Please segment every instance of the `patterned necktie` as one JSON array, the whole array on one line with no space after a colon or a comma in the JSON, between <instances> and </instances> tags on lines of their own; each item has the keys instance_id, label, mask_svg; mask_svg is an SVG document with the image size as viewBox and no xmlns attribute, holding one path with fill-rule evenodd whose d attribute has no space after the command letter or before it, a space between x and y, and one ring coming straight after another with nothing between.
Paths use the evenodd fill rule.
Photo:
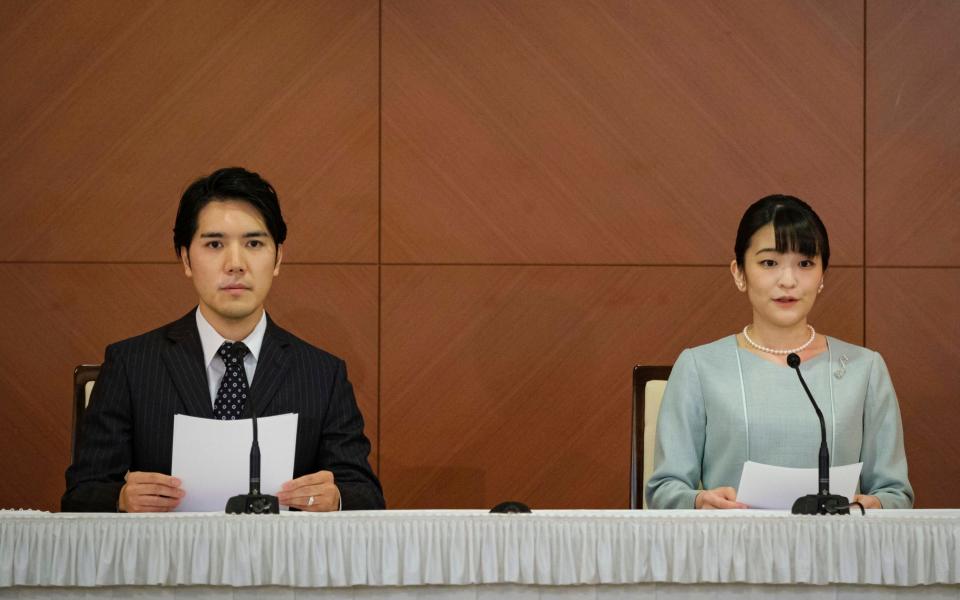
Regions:
<instances>
[{"instance_id":1,"label":"patterned necktie","mask_svg":"<svg viewBox=\"0 0 960 600\"><path fill-rule=\"evenodd\" d=\"M248 395L248 385L243 362L244 357L250 350L241 342L234 343L224 342L218 351L218 355L223 359L226 369L221 381L214 406L214 418L220 420L234 420L240 418Z\"/></svg>"}]
</instances>

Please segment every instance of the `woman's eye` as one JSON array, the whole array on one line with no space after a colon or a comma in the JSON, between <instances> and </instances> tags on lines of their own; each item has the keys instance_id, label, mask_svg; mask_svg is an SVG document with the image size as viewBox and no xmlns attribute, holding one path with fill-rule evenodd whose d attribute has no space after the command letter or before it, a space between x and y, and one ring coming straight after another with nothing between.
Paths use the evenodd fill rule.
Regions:
<instances>
[{"instance_id":1,"label":"woman's eye","mask_svg":"<svg viewBox=\"0 0 960 600\"><path fill-rule=\"evenodd\" d=\"M815 266L815 262L812 260L806 259L808 260L803 260L799 263L802 269L803 268L811 268Z\"/></svg>"},{"instance_id":2,"label":"woman's eye","mask_svg":"<svg viewBox=\"0 0 960 600\"><path fill-rule=\"evenodd\" d=\"M776 262L774 260L770 259L766 259L761 261L760 260L760 265L764 267L772 267L776 266Z\"/></svg>"}]
</instances>

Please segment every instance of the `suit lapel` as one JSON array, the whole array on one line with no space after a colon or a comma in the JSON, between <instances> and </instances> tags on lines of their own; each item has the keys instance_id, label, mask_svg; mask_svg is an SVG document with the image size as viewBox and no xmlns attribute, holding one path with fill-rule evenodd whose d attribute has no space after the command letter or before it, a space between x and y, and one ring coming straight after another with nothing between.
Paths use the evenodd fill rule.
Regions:
<instances>
[{"instance_id":1,"label":"suit lapel","mask_svg":"<svg viewBox=\"0 0 960 600\"><path fill-rule=\"evenodd\" d=\"M286 332L276 326L268 316L267 326L250 391L252 403L248 401L244 410L244 416L249 418L251 404L255 407L257 416L263 416L274 399L289 366L288 348L289 344Z\"/></svg>"},{"instance_id":2,"label":"suit lapel","mask_svg":"<svg viewBox=\"0 0 960 600\"><path fill-rule=\"evenodd\" d=\"M181 406L185 414L196 417L213 418L213 413L203 356L202 347L196 325L195 311L191 311L187 315L170 325L167 334L170 344L163 350L163 360L179 394Z\"/></svg>"}]
</instances>

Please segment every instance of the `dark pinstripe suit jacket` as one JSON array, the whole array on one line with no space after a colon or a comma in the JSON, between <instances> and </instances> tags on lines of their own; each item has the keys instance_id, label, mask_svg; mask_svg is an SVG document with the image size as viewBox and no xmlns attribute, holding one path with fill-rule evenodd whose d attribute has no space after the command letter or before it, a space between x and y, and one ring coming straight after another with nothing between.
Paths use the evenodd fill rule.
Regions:
<instances>
[{"instance_id":1,"label":"dark pinstripe suit jacket","mask_svg":"<svg viewBox=\"0 0 960 600\"><path fill-rule=\"evenodd\" d=\"M106 347L105 360L83 419L82 435L78 442L76 461L66 471L67 488L60 504L63 511L115 511L126 471L171 472L173 423L175 413L208 418L214 417L195 315L193 310L179 320L150 332ZM304 342L273 323L269 318L245 411L249 416L251 403L260 417L295 412L299 414L294 470L294 478L321 470L331 470L341 493L343 509L383 509L384 503L381 487L367 460L371 446L363 431L363 422L342 360Z\"/></svg>"}]
</instances>

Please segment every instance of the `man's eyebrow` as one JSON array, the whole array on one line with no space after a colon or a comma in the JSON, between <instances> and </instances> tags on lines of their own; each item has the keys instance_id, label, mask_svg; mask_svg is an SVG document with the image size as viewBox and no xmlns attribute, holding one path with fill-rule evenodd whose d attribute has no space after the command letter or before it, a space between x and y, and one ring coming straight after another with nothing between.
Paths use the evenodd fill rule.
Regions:
<instances>
[{"instance_id":1,"label":"man's eyebrow","mask_svg":"<svg viewBox=\"0 0 960 600\"><path fill-rule=\"evenodd\" d=\"M261 230L259 231L254 231L246 232L240 237L245 238L254 238L269 237L269 233ZM215 231L210 232L204 232L199 234L199 238L221 238L226 237L224 233Z\"/></svg>"}]
</instances>

